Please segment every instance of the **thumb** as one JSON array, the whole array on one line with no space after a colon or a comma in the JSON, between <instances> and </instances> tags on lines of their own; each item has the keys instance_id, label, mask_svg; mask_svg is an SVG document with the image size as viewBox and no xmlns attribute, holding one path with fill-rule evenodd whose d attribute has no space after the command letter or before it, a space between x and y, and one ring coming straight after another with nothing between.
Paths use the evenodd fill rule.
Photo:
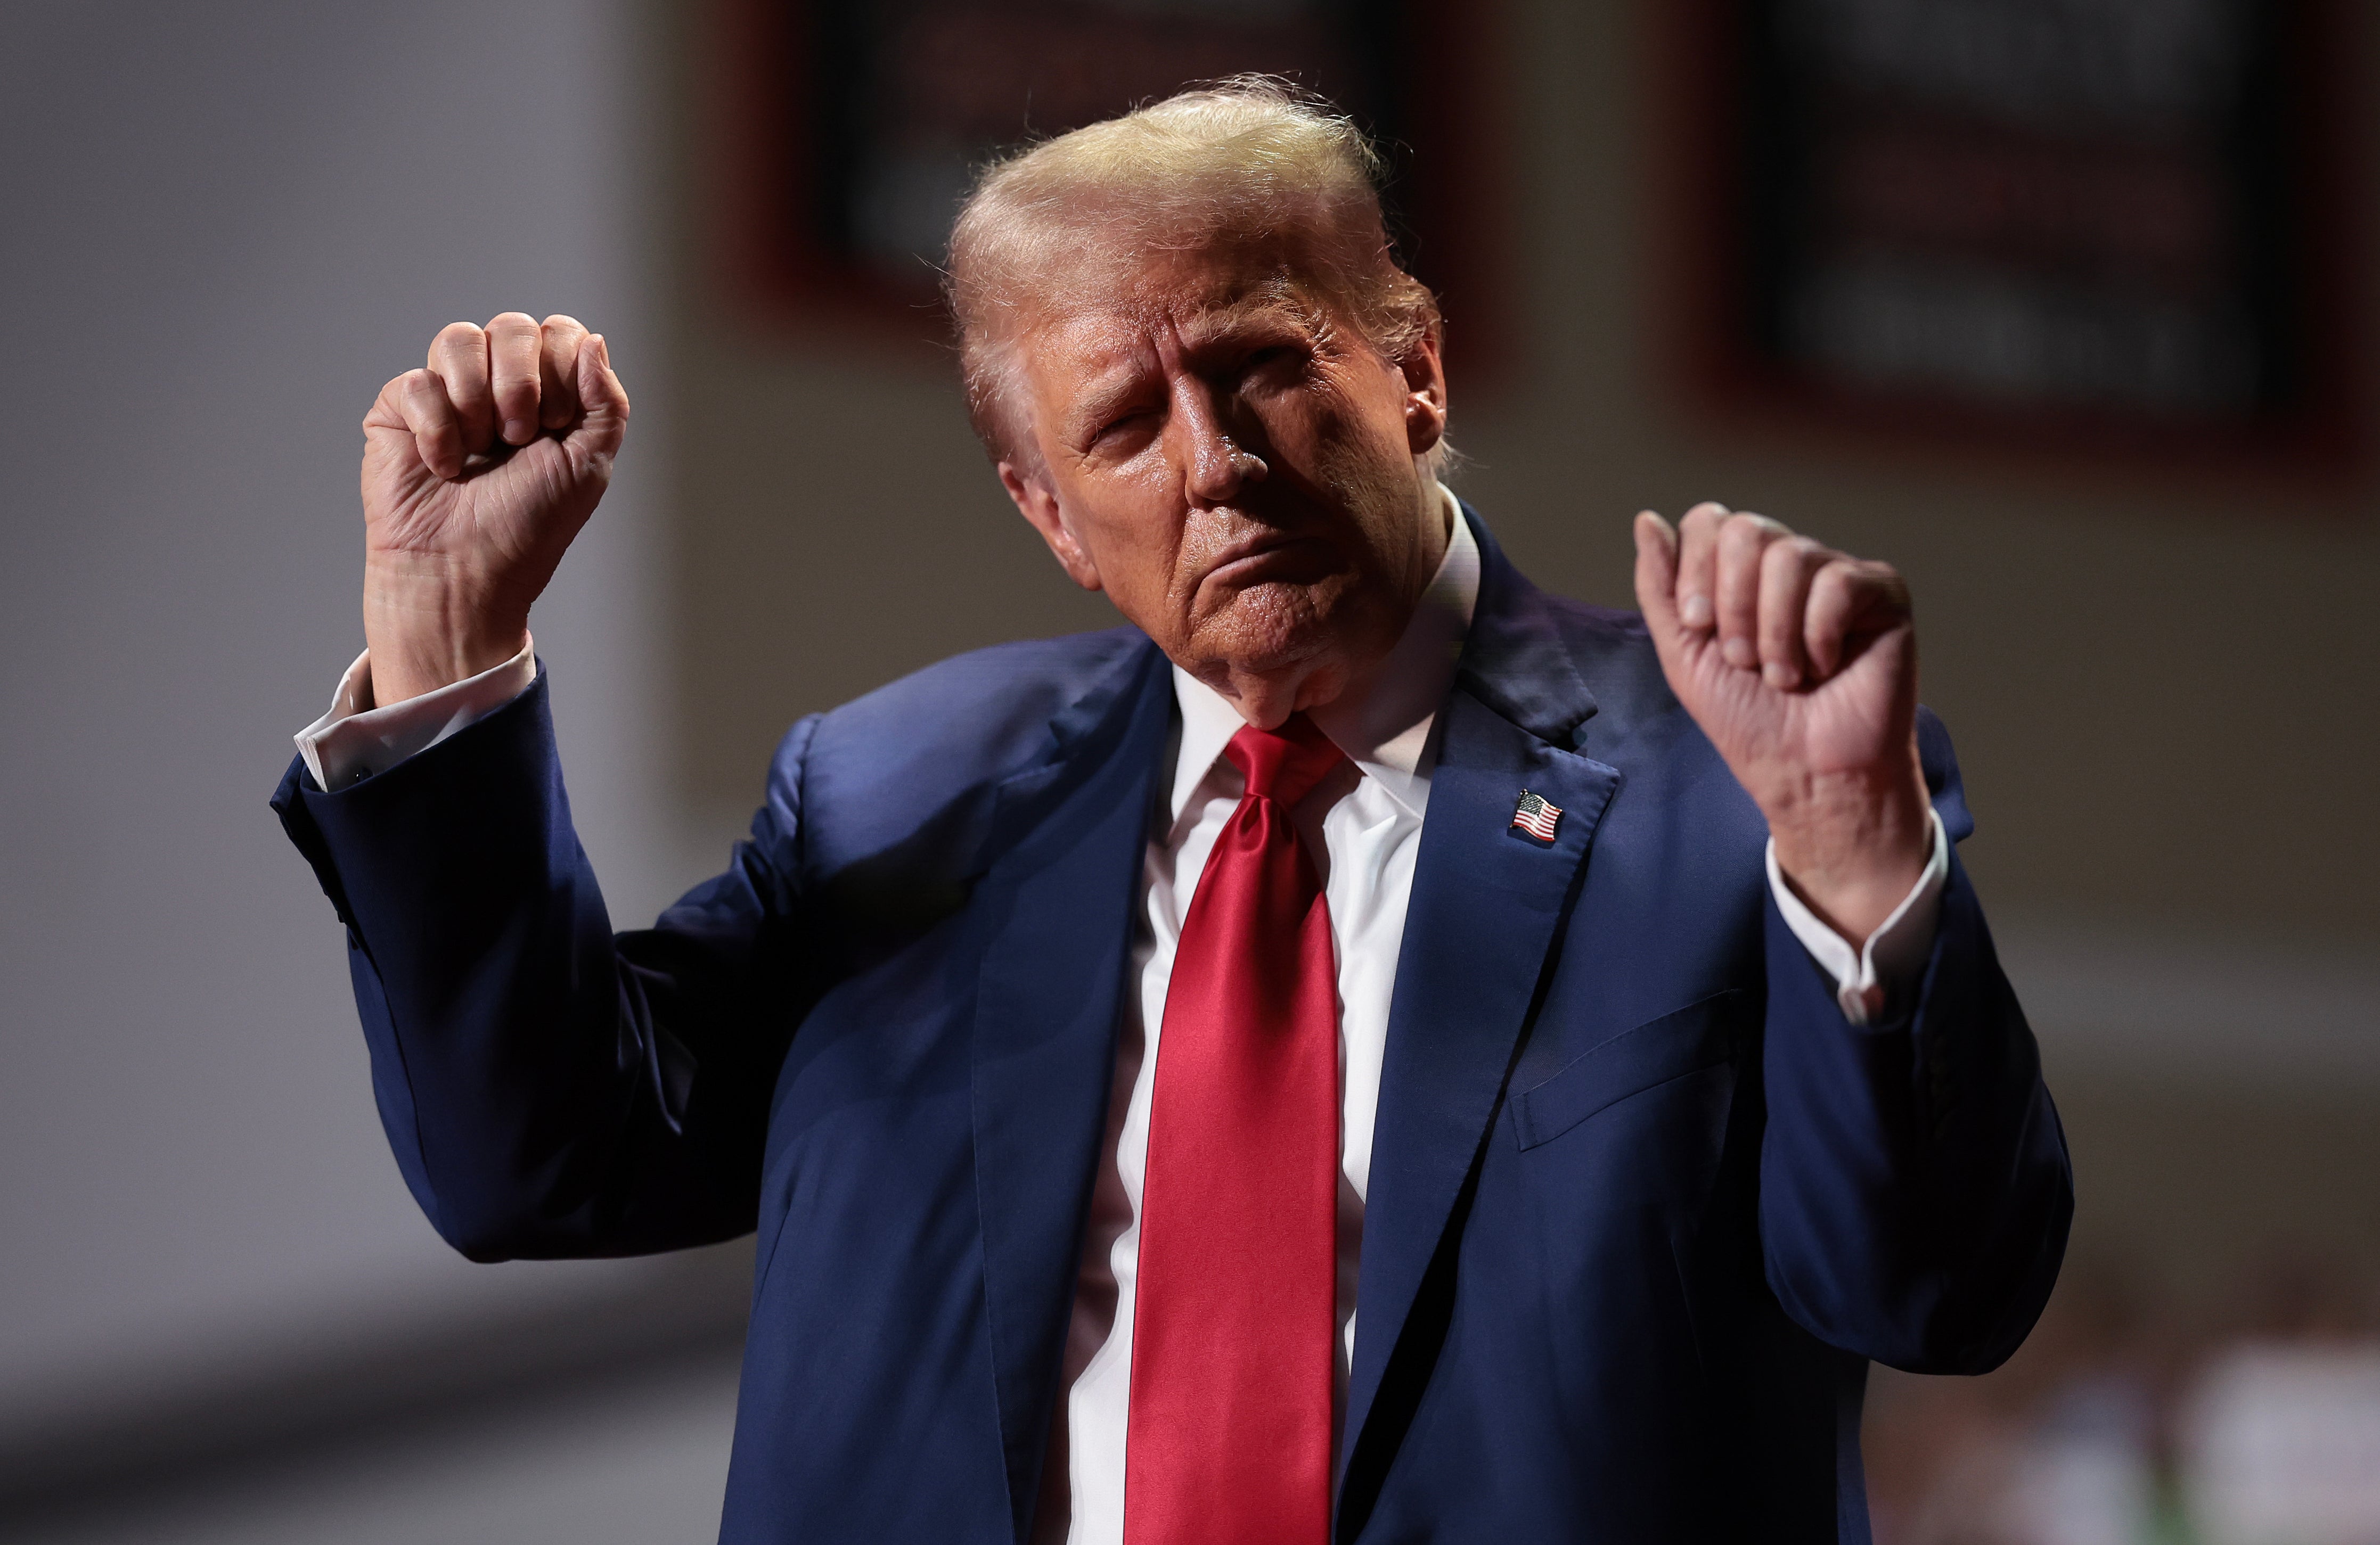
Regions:
<instances>
[{"instance_id":1,"label":"thumb","mask_svg":"<svg viewBox=\"0 0 2380 1545\"><path fill-rule=\"evenodd\" d=\"M577 354L577 387L583 412L578 424L566 438L565 444L575 458L608 464L622 443L630 409L625 388L610 363L607 340L599 333L587 337Z\"/></svg>"},{"instance_id":2,"label":"thumb","mask_svg":"<svg viewBox=\"0 0 2380 1545\"><path fill-rule=\"evenodd\" d=\"M1649 510L1637 513L1633 528L1636 549L1634 585L1639 605L1658 648L1666 658L1681 632L1675 597L1679 558L1679 535L1665 519Z\"/></svg>"}]
</instances>

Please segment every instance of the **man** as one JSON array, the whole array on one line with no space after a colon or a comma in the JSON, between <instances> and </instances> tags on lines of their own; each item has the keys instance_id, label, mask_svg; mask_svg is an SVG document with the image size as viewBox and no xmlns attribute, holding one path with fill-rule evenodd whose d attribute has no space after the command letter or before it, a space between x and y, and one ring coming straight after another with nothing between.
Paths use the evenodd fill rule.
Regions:
<instances>
[{"instance_id":1,"label":"man","mask_svg":"<svg viewBox=\"0 0 2380 1545\"><path fill-rule=\"evenodd\" d=\"M1636 522L1641 621L1538 593L1439 483L1447 406L1435 302L1388 255L1367 148L1343 120L1275 88L1197 91L1047 143L987 173L953 232L951 286L972 407L1005 489L1074 581L1109 593L1131 627L965 655L792 729L734 865L641 932L614 935L569 822L528 612L602 489L628 411L604 342L566 318L449 327L366 417L367 647L275 801L345 921L382 1112L407 1180L442 1235L475 1259L632 1253L760 1233L724 1539L1129 1541L1864 1539L1857 1426L1866 1363L1981 1372L2021 1342L2053 1283L2072 1203L2063 1144L2026 1030L1950 845L1971 827L1945 736L1916 706L1913 626L1898 575L1718 505Z\"/></svg>"}]
</instances>

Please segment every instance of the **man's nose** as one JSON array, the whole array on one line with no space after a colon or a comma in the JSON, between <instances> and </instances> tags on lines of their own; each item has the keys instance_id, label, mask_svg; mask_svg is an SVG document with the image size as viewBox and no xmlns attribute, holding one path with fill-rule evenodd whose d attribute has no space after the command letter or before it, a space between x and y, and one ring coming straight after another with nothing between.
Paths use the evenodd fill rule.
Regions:
<instances>
[{"instance_id":1,"label":"man's nose","mask_svg":"<svg viewBox=\"0 0 2380 1545\"><path fill-rule=\"evenodd\" d=\"M1173 421L1185 441L1183 450L1186 490L1194 502L1208 506L1230 503L1245 485L1266 477L1269 467L1257 451L1245 443L1246 430L1235 431L1231 402L1195 381L1181 388Z\"/></svg>"}]
</instances>

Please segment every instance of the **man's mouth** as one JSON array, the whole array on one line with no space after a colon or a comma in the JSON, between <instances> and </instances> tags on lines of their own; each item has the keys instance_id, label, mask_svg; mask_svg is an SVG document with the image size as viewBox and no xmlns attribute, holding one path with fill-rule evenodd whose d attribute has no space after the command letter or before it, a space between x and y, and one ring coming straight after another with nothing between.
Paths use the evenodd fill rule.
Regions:
<instances>
[{"instance_id":1,"label":"man's mouth","mask_svg":"<svg viewBox=\"0 0 2380 1545\"><path fill-rule=\"evenodd\" d=\"M1274 530L1261 530L1234 541L1221 549L1206 573L1205 581L1239 588L1272 581L1311 576L1324 544L1318 538Z\"/></svg>"}]
</instances>

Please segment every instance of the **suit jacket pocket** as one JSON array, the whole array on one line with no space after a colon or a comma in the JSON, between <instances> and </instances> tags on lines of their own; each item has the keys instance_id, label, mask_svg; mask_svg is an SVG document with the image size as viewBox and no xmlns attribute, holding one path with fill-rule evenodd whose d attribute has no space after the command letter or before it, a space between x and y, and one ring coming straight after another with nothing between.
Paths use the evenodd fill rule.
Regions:
<instances>
[{"instance_id":1,"label":"suit jacket pocket","mask_svg":"<svg viewBox=\"0 0 2380 1545\"><path fill-rule=\"evenodd\" d=\"M1745 989L1727 989L1618 1034L1577 1057L1542 1082L1514 1096L1513 1116L1520 1146L1524 1151L1553 1140L1613 1104L1653 1087L1728 1060L1732 1054L1739 1023L1752 996Z\"/></svg>"}]
</instances>

